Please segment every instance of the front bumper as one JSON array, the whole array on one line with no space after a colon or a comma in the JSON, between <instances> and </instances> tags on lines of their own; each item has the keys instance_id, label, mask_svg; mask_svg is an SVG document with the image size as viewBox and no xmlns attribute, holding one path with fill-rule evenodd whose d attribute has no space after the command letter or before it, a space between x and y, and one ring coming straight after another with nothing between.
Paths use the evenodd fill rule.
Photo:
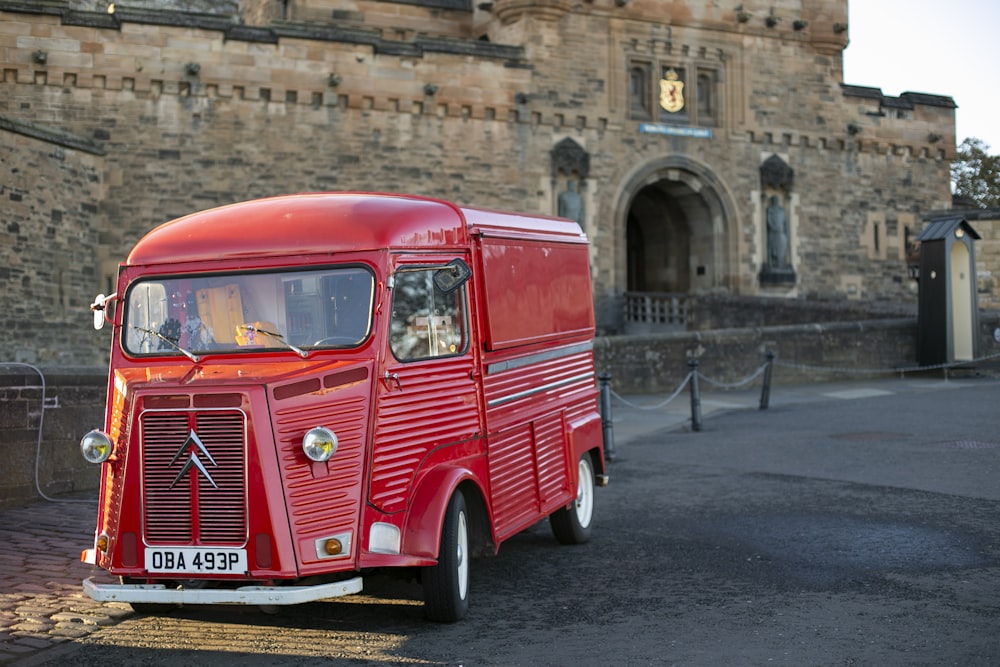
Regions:
<instances>
[{"instance_id":1,"label":"front bumper","mask_svg":"<svg viewBox=\"0 0 1000 667\"><path fill-rule=\"evenodd\" d=\"M363 577L357 577L342 581L310 586L248 586L232 589L196 589L168 588L161 584L96 584L92 577L82 581L85 594L96 601L103 602L114 601L132 603L275 605L290 605L343 596L361 592L363 587Z\"/></svg>"}]
</instances>

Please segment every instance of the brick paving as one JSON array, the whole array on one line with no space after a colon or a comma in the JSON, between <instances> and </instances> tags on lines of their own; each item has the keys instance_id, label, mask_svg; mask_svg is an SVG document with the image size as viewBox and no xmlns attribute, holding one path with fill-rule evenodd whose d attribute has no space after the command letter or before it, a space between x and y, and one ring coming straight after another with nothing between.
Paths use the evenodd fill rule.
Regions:
<instances>
[{"instance_id":1,"label":"brick paving","mask_svg":"<svg viewBox=\"0 0 1000 667\"><path fill-rule=\"evenodd\" d=\"M96 491L94 501L36 501L10 508L0 509L0 664L11 663L57 645L86 635L134 613L129 605L121 603L98 603L83 594L81 581L91 575L104 582L114 581L107 573L79 561L80 551L91 545L96 517Z\"/></svg>"}]
</instances>

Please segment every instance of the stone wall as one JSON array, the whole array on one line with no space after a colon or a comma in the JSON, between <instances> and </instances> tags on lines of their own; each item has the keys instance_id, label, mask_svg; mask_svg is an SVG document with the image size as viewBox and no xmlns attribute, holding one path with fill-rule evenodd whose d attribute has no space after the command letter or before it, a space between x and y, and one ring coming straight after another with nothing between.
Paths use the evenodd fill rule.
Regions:
<instances>
[{"instance_id":1,"label":"stone wall","mask_svg":"<svg viewBox=\"0 0 1000 667\"><path fill-rule=\"evenodd\" d=\"M81 11L106 12L110 5L116 5L120 7L159 10L175 10L179 11L221 15L231 17L237 15L239 7L239 0L120 0L116 2L112 0L68 0L68 4L71 9Z\"/></svg>"},{"instance_id":2,"label":"stone wall","mask_svg":"<svg viewBox=\"0 0 1000 667\"><path fill-rule=\"evenodd\" d=\"M720 383L735 383L753 375L766 360L768 352L775 352L777 364L774 373L774 382L811 382L864 377L859 369L882 369L889 373L894 367L915 367L916 321L911 319L889 319L858 322L726 329L635 337L615 336L601 338L594 349L598 370L612 372L612 389L622 393L668 393L678 387L691 370L689 360L697 360L699 372ZM800 370L794 366L815 367Z\"/></svg>"},{"instance_id":3,"label":"stone wall","mask_svg":"<svg viewBox=\"0 0 1000 667\"><path fill-rule=\"evenodd\" d=\"M595 360L599 372L611 372L612 388L621 393L672 392L691 371L688 361L697 359L699 373L722 383L740 382L753 374L767 359L767 352L775 353L774 382L792 384L870 378L902 372L944 372L935 370L920 371L916 358L917 322L916 318L887 318L874 320L721 329L646 336L601 336L595 342ZM1000 346L993 333L1000 324L1000 311L981 311L979 315L978 362L966 365L970 368L996 367Z\"/></svg>"},{"instance_id":4,"label":"stone wall","mask_svg":"<svg viewBox=\"0 0 1000 667\"><path fill-rule=\"evenodd\" d=\"M67 369L47 370L29 365L0 363L0 452L5 463L0 468L0 506L14 504L43 495L51 497L83 491L93 491L99 486L99 467L86 463L80 454L79 441L86 432L102 426L107 377L101 369Z\"/></svg>"},{"instance_id":5,"label":"stone wall","mask_svg":"<svg viewBox=\"0 0 1000 667\"><path fill-rule=\"evenodd\" d=\"M681 210L710 191L719 205L691 226L716 225L699 234L694 262L709 269L693 277L692 292L839 300L915 300L902 251L905 236L921 226L921 212L949 207L948 160L954 153L954 108L949 98L926 96L887 98L876 89L842 86L840 53L848 34L834 27L846 13L846 2L785 2L775 8L785 18L767 26L768 3L743 3L753 19L741 23L730 8L696 3L666 24L651 24L638 5L605 0L569 7L566 2L496 2L491 13L464 3L368 2L345 14L330 0L291 3L286 19L275 19L276 2L246 2L248 14L234 17L231 1L217 15L203 12L208 3L147 0L117 3L112 15L100 3L0 0L0 118L92 144L93 153L0 126L5 202L21 197L0 234L0 267L20 263L35 276L12 275L4 299L44 304L44 311L19 320L15 343L0 350L0 359L17 357L47 363L94 363L104 357L102 338L74 335L94 293L105 291L133 243L153 226L192 211L266 195L313 190L388 190L435 196L474 205L554 214L561 182L553 172L552 150L570 138L591 158L582 193L601 329L620 332L621 296L627 285L626 229L632 198L652 177ZM719 108L710 136L671 136L647 132L627 111L629 59L682 63L711 69L719 79ZM760 165L776 154L796 173L789 213L797 282L792 286L764 287L758 281L765 246Z\"/></svg>"},{"instance_id":6,"label":"stone wall","mask_svg":"<svg viewBox=\"0 0 1000 667\"><path fill-rule=\"evenodd\" d=\"M688 331L698 331L737 328L750 328L822 323L849 322L898 318L917 318L917 308L915 303L905 302L887 302L815 300L801 299L792 300L768 297L699 296L688 298ZM915 281L912 288L917 289Z\"/></svg>"},{"instance_id":7,"label":"stone wall","mask_svg":"<svg viewBox=\"0 0 1000 667\"><path fill-rule=\"evenodd\" d=\"M0 361L16 361L29 363L94 364L106 358L91 331L91 317L88 306L98 290L109 286L100 280L104 237L100 230L101 210L104 204L102 152L86 140L67 133L49 131L31 123L0 117L0 286L0 331L5 332Z\"/></svg>"}]
</instances>

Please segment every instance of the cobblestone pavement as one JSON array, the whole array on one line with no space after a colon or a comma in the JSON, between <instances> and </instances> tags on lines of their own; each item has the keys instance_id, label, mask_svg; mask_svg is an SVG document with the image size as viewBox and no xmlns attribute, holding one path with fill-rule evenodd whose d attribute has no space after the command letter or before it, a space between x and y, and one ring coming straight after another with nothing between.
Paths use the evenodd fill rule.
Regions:
<instances>
[{"instance_id":1,"label":"cobblestone pavement","mask_svg":"<svg viewBox=\"0 0 1000 667\"><path fill-rule=\"evenodd\" d=\"M96 515L96 501L75 500L54 502L41 500L0 511L0 664L9 664L53 646L88 634L134 613L126 603L96 603L82 593L81 581L90 576L110 582L110 575L79 562L80 551L89 546Z\"/></svg>"}]
</instances>

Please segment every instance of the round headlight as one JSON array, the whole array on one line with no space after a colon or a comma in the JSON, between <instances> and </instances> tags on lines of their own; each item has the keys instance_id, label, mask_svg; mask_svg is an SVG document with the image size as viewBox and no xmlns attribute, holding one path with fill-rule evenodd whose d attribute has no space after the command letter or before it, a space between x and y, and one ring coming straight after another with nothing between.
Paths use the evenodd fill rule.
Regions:
<instances>
[{"instance_id":1,"label":"round headlight","mask_svg":"<svg viewBox=\"0 0 1000 667\"><path fill-rule=\"evenodd\" d=\"M318 462L323 462L328 460L336 451L338 444L337 436L330 429L323 427L316 427L307 432L303 438L302 447L304 452L309 459Z\"/></svg>"},{"instance_id":2,"label":"round headlight","mask_svg":"<svg viewBox=\"0 0 1000 667\"><path fill-rule=\"evenodd\" d=\"M91 463L102 463L109 458L113 450L113 444L109 436L100 430L92 430L83 437L80 443L81 451L84 458Z\"/></svg>"}]
</instances>

